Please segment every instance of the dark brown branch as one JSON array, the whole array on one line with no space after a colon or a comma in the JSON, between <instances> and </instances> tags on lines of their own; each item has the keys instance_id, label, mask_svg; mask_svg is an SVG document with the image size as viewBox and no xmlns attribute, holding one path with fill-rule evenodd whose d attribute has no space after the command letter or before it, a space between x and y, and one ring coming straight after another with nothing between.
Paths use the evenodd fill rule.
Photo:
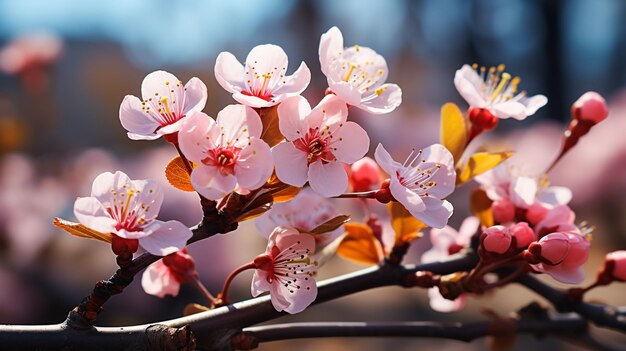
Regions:
<instances>
[{"instance_id":1,"label":"dark brown branch","mask_svg":"<svg viewBox=\"0 0 626 351\"><path fill-rule=\"evenodd\" d=\"M83 299L81 303L70 312L67 318L66 323L68 327L78 329L90 329L98 315L103 309L103 305L112 296L120 293L133 281L134 276L153 263L162 257L153 255L149 253L145 253L132 260L130 264L117 270L111 278L97 282L90 295ZM237 223L232 221L230 217L218 212L215 208L215 203L201 198L202 205L205 212L203 221L198 225L192 229L193 235L187 243L188 245L192 243L220 233L226 233L237 228Z\"/></svg>"},{"instance_id":2,"label":"dark brown branch","mask_svg":"<svg viewBox=\"0 0 626 351\"><path fill-rule=\"evenodd\" d=\"M70 328L65 324L46 326L0 326L0 344L9 349L18 348L25 350L45 350L49 349L82 350L87 348L95 350L128 349L141 349L139 345L145 348L147 330L153 325L141 325L125 327L93 327L83 330ZM283 316L286 313L276 312L268 296L256 298L185 317L156 323L178 330L186 326L193 332L198 346L210 350L218 350L229 345L232 337L246 327ZM447 274L471 269L476 263L477 259L473 253L454 256L447 261L416 265L404 267L376 266L334 278L319 282L318 296L314 304L320 303L369 289L391 285L410 286L415 272L422 271L430 271L436 274Z\"/></svg>"},{"instance_id":3,"label":"dark brown branch","mask_svg":"<svg viewBox=\"0 0 626 351\"><path fill-rule=\"evenodd\" d=\"M452 339L467 342L487 336L503 335L507 333L519 333L530 334L540 337L546 336L579 335L586 333L587 329L587 322L581 318L571 317L564 317L551 320L511 320L512 328L505 331L496 324L499 322L487 321L468 323L410 322L317 322L278 324L245 328L242 335L237 335L238 348L246 349L245 342L254 349L259 343L292 339L328 337L420 337Z\"/></svg>"},{"instance_id":4,"label":"dark brown branch","mask_svg":"<svg viewBox=\"0 0 626 351\"><path fill-rule=\"evenodd\" d=\"M565 291L554 288L542 282L533 276L527 274L517 279L517 282L534 291L539 295L545 298L560 312L575 312L584 318L599 326L614 329L622 332L626 332L626 309L606 305L596 304L573 300Z\"/></svg>"}]
</instances>

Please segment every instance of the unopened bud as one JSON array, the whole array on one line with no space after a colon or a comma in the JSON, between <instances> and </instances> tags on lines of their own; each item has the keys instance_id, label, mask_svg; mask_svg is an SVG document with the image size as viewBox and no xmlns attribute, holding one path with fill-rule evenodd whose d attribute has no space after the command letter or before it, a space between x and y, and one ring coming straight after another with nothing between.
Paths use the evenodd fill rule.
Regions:
<instances>
[{"instance_id":1,"label":"unopened bud","mask_svg":"<svg viewBox=\"0 0 626 351\"><path fill-rule=\"evenodd\" d=\"M391 195L390 186L390 181L391 180L387 179L382 182L381 187L374 195L376 199L377 200L382 203L387 203L394 200L392 193Z\"/></svg>"},{"instance_id":2,"label":"unopened bud","mask_svg":"<svg viewBox=\"0 0 626 351\"><path fill-rule=\"evenodd\" d=\"M510 200L506 199L501 199L493 202L491 206L492 211L494 219L497 223L507 223L512 222L515 218L515 207Z\"/></svg>"},{"instance_id":3,"label":"unopened bud","mask_svg":"<svg viewBox=\"0 0 626 351\"><path fill-rule=\"evenodd\" d=\"M604 271L606 275L610 275L613 279L619 281L626 282L626 251L622 250L618 251L612 252L606 255L605 262Z\"/></svg>"},{"instance_id":4,"label":"unopened bud","mask_svg":"<svg viewBox=\"0 0 626 351\"><path fill-rule=\"evenodd\" d=\"M495 129L498 123L498 118L491 113L488 109L472 107L469 111L469 118L473 126L477 129L481 131L489 131Z\"/></svg>"},{"instance_id":5,"label":"unopened bud","mask_svg":"<svg viewBox=\"0 0 626 351\"><path fill-rule=\"evenodd\" d=\"M580 121L590 122L596 124L607 118L608 114L608 108L605 99L598 93L591 91L582 95L572 106L572 117Z\"/></svg>"},{"instance_id":6,"label":"unopened bud","mask_svg":"<svg viewBox=\"0 0 626 351\"><path fill-rule=\"evenodd\" d=\"M516 247L519 249L525 248L531 243L535 240L535 235L533 230L529 227L528 223L524 222L519 222L509 228L511 233L516 240Z\"/></svg>"},{"instance_id":7,"label":"unopened bud","mask_svg":"<svg viewBox=\"0 0 626 351\"><path fill-rule=\"evenodd\" d=\"M362 192L369 191L378 187L381 181L381 177L378 164L372 159L368 157L364 157L353 164L350 169L350 182L354 192Z\"/></svg>"}]
</instances>

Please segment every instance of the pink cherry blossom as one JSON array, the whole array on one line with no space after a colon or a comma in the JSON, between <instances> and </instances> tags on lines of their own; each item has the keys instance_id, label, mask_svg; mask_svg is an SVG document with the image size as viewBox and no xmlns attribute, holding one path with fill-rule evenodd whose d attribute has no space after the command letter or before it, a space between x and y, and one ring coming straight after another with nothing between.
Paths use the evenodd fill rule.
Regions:
<instances>
[{"instance_id":1,"label":"pink cherry blossom","mask_svg":"<svg viewBox=\"0 0 626 351\"><path fill-rule=\"evenodd\" d=\"M142 276L141 283L145 293L157 296L161 298L165 297L166 295L177 296L182 283L189 281L195 272L195 263L192 257L187 253L186 249L182 249L163 258L150 265L144 272Z\"/></svg>"},{"instance_id":2,"label":"pink cherry blossom","mask_svg":"<svg viewBox=\"0 0 626 351\"><path fill-rule=\"evenodd\" d=\"M508 228L500 225L496 225L488 228L483 231L483 233L485 236L482 242L482 245L485 250L489 252L498 254L502 254L506 253L509 249L512 241L512 237L511 233Z\"/></svg>"},{"instance_id":3,"label":"pink cherry blossom","mask_svg":"<svg viewBox=\"0 0 626 351\"><path fill-rule=\"evenodd\" d=\"M455 188L456 176L453 157L445 147L439 144L435 144L417 152L412 152L402 164L392 159L390 155L380 143L375 152L375 158L380 166L390 177L390 190L395 200L401 203L412 215L431 227L438 228L443 228L452 214L453 208L449 202L443 199L453 192Z\"/></svg>"},{"instance_id":4,"label":"pink cherry blossom","mask_svg":"<svg viewBox=\"0 0 626 351\"><path fill-rule=\"evenodd\" d=\"M291 76L287 76L288 58L283 49L276 45L266 44L257 46L251 50L247 57L244 66L237 60L234 55L228 52L222 52L217 57L214 71L217 81L224 89L233 94L233 98L240 103L255 108L269 107L281 103L285 98L301 94L309 84L311 75L306 63L302 62L300 66Z\"/></svg>"},{"instance_id":5,"label":"pink cherry blossom","mask_svg":"<svg viewBox=\"0 0 626 351\"><path fill-rule=\"evenodd\" d=\"M430 232L430 239L432 244L432 248L423 254L421 260L424 264L443 260L447 257L458 252L469 245L472 237L476 232L480 225L479 220L475 217L468 217L463 221L458 232L450 226L446 226L442 229L433 228ZM430 301L430 305L432 309L441 312L449 312L461 310L465 305L467 298L463 294L454 300L445 299L439 292L438 288L431 288L428 293Z\"/></svg>"},{"instance_id":6,"label":"pink cherry blossom","mask_svg":"<svg viewBox=\"0 0 626 351\"><path fill-rule=\"evenodd\" d=\"M589 242L587 238L576 231L568 232L557 232L546 235L537 242L530 245L528 251L538 258L539 262L531 265L536 271L548 274L560 282L571 284L580 284L584 279L584 272L582 266L587 260L589 252Z\"/></svg>"},{"instance_id":7,"label":"pink cherry blossom","mask_svg":"<svg viewBox=\"0 0 626 351\"><path fill-rule=\"evenodd\" d=\"M598 93L591 91L582 95L572 106L572 114L573 118L583 121L587 121L596 124L607 118L609 112L607 106L605 99Z\"/></svg>"},{"instance_id":8,"label":"pink cherry blossom","mask_svg":"<svg viewBox=\"0 0 626 351\"><path fill-rule=\"evenodd\" d=\"M270 236L265 254L258 256L255 260L256 269L252 281L251 292L254 297L265 291L269 291L274 308L278 311L284 311L292 314L301 312L313 302L317 295L317 287L313 276L316 270L315 266L311 261L310 257L315 251L315 240L312 235L299 233L295 228L279 226L275 229Z\"/></svg>"},{"instance_id":9,"label":"pink cherry blossom","mask_svg":"<svg viewBox=\"0 0 626 351\"><path fill-rule=\"evenodd\" d=\"M373 190L379 187L382 179L379 167L375 160L368 157L365 157L356 162L351 166L349 175L350 181L353 191L358 192L363 192Z\"/></svg>"},{"instance_id":10,"label":"pink cherry blossom","mask_svg":"<svg viewBox=\"0 0 626 351\"><path fill-rule=\"evenodd\" d=\"M202 111L205 106L208 95L207 88L204 83L195 77L191 79L185 85L172 74L164 71L156 71L147 75L142 82L141 91L143 100L131 95L127 95L122 102L119 111L119 117L122 125L128 132L128 138L136 140L153 140L163 136L168 136L174 134L180 130L183 117L187 116L193 112ZM174 135L170 140L175 140Z\"/></svg>"},{"instance_id":11,"label":"pink cherry blossom","mask_svg":"<svg viewBox=\"0 0 626 351\"><path fill-rule=\"evenodd\" d=\"M271 209L262 216L256 219L256 227L263 236L269 237L276 227L281 226L286 226L298 228L308 231L312 230L327 221L339 215L338 211L329 200L319 195L307 187L302 189L298 195L290 201L281 203L274 204ZM344 231L343 225L338 228L330 232L318 234L314 236L316 243L316 253L340 236Z\"/></svg>"},{"instance_id":12,"label":"pink cherry blossom","mask_svg":"<svg viewBox=\"0 0 626 351\"><path fill-rule=\"evenodd\" d=\"M557 205L547 211L545 216L539 221L535 227L535 231L539 239L548 233L560 231L562 232L567 231L577 230L577 228L574 224L575 218L575 214L567 205Z\"/></svg>"},{"instance_id":13,"label":"pink cherry blossom","mask_svg":"<svg viewBox=\"0 0 626 351\"><path fill-rule=\"evenodd\" d=\"M348 111L346 106L340 99L333 95L328 95L312 110L306 99L300 96L288 98L278 107L279 123L280 130L287 140L272 149L276 166L276 175L282 182L295 186L301 187L308 181L312 189L321 195L327 197L338 196L348 188L348 177L342 163L351 164L362 158L369 149L369 138L365 130L355 123L347 120Z\"/></svg>"},{"instance_id":14,"label":"pink cherry blossom","mask_svg":"<svg viewBox=\"0 0 626 351\"><path fill-rule=\"evenodd\" d=\"M373 50L369 48L356 45L349 48L344 48L344 40L341 32L337 27L333 27L321 36L319 51L319 57L322 71L327 78L330 91L348 104L375 114L389 113L401 104L402 96L402 90L395 84L385 83L388 73L388 69L385 59Z\"/></svg>"},{"instance_id":15,"label":"pink cherry blossom","mask_svg":"<svg viewBox=\"0 0 626 351\"><path fill-rule=\"evenodd\" d=\"M626 281L626 250L621 250L619 251L615 251L610 253L606 255L605 262L605 268L609 263L613 266L610 269L610 274L612 278L621 281Z\"/></svg>"},{"instance_id":16,"label":"pink cherry blossom","mask_svg":"<svg viewBox=\"0 0 626 351\"><path fill-rule=\"evenodd\" d=\"M188 240L192 235L191 230L178 221L172 221L164 222L156 219L163 200L163 192L156 182L151 180L132 180L120 170L114 174L109 172L102 173L94 180L90 197L77 198L74 207L74 213L79 222L90 228L103 233L110 233L124 239L138 239L140 245L147 251L155 255L164 256L183 248Z\"/></svg>"},{"instance_id":17,"label":"pink cherry blossom","mask_svg":"<svg viewBox=\"0 0 626 351\"><path fill-rule=\"evenodd\" d=\"M259 116L252 108L242 105L229 105L219 112L216 120L201 112L196 112L187 117L183 123L179 135L179 142L181 150L188 159L198 164L193 170L191 176L191 183L198 192L205 197L212 200L220 199L234 190L243 194L262 186L272 174L273 166L271 150L267 144L260 138L263 126Z\"/></svg>"},{"instance_id":18,"label":"pink cherry blossom","mask_svg":"<svg viewBox=\"0 0 626 351\"><path fill-rule=\"evenodd\" d=\"M461 95L468 103L472 107L486 110L493 115L501 119L513 118L518 120L522 120L531 115L547 103L547 99L544 95L526 96L525 90L518 94L517 89L520 79L517 77L512 78L510 74L504 72L504 65L487 69L483 67L463 65L461 69L457 70L454 80L454 84Z\"/></svg>"}]
</instances>

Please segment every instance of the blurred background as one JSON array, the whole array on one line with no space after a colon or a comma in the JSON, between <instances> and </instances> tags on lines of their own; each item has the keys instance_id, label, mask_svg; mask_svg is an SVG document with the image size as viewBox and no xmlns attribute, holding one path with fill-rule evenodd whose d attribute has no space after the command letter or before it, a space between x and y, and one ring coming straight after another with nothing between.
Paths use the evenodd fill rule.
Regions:
<instances>
[{"instance_id":1,"label":"blurred background","mask_svg":"<svg viewBox=\"0 0 626 351\"><path fill-rule=\"evenodd\" d=\"M477 142L518 150L540 162L556 154L571 105L584 91L595 90L609 99L610 119L595 128L550 174L552 184L572 187L577 216L596 225L592 254L586 268L590 281L609 250L626 249L626 145L622 135L626 129L626 68L626 2L615 0L550 0L294 1L209 1L113 0L97 3L74 0L0 0L0 323L21 324L58 323L90 291L96 281L110 276L117 269L109 247L98 242L72 237L55 229L51 223L54 215L73 220L72 208L75 197L89 195L92 180L100 172L122 170L134 178L153 178L162 182L167 194L160 217L195 225L201 215L196 195L180 192L168 185L162 170L176 152L162 140L152 142L130 141L118 120L118 108L125 94L139 95L142 78L153 70L166 69L185 82L196 75L210 88L206 112L213 116L233 99L215 81L212 68L220 51L230 51L243 62L251 47L268 42L282 46L290 57L289 74L304 60L312 71L312 81L304 95L314 104L322 98L327 82L319 70L318 51L319 36L335 24L342 30L346 46L357 44L375 49L387 59L390 72L388 81L401 85L404 103L393 113L383 116L365 115L352 108L351 117L369 131L372 151L380 141L396 155L405 155L408 148L438 141L439 107L448 100L467 107L453 86L453 73L465 63L487 65L506 64L509 72L522 78L522 89L549 97L549 104L524 122L503 121L494 135ZM481 308L488 307L504 315L539 298L512 285L486 297L472 298L464 312L441 314L431 311L425 291L388 288L365 292L309 309L300 315L283 318L282 322L300 320L413 320L472 321L483 319ZM217 292L228 272L263 251L266 241L257 234L253 223L245 223L236 232L192 245L189 252L195 256L201 277L212 292ZM179 297L160 299L144 294L138 279L121 295L111 299L98 321L100 325L126 325L179 317L188 302L204 303L191 286L183 286ZM297 347L301 350L396 349L485 350L485 340L466 343L413 339L326 339L263 344L260 350L279 350ZM519 338L514 350L580 350L575 346L551 339ZM450 223L457 226L469 213L467 196L473 185L466 185L450 198L456 209ZM626 305L623 284L594 290L589 297L617 305ZM328 277L362 268L335 257L319 274ZM232 292L235 299L249 298L250 273L237 278ZM429 245L427 237L416 245L407 261L416 262ZM625 340L605 331L602 336L617 343ZM350 202L339 206L350 209Z\"/></svg>"}]
</instances>

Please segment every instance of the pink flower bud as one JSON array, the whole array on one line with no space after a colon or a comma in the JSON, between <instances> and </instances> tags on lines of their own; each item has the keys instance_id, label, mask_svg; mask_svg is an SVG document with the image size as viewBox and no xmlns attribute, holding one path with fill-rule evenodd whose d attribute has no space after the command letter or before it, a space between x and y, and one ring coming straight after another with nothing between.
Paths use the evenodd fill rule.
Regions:
<instances>
[{"instance_id":1,"label":"pink flower bud","mask_svg":"<svg viewBox=\"0 0 626 351\"><path fill-rule=\"evenodd\" d=\"M529 227L528 223L524 222L519 222L509 228L511 233L516 239L516 245L518 249L524 248L528 247L529 244L535 240L534 231Z\"/></svg>"},{"instance_id":2,"label":"pink flower bud","mask_svg":"<svg viewBox=\"0 0 626 351\"><path fill-rule=\"evenodd\" d=\"M606 255L605 262L605 267L609 267L608 272L612 277L614 279L620 281L626 281L626 251L624 250L612 252Z\"/></svg>"},{"instance_id":3,"label":"pink flower bud","mask_svg":"<svg viewBox=\"0 0 626 351\"><path fill-rule=\"evenodd\" d=\"M547 207L540 202L534 202L527 210L526 215L525 215L528 222L535 226L545 218L549 211Z\"/></svg>"},{"instance_id":4,"label":"pink flower bud","mask_svg":"<svg viewBox=\"0 0 626 351\"><path fill-rule=\"evenodd\" d=\"M607 118L608 114L608 110L605 99L598 93L591 91L582 95L572 106L572 115L574 119L590 122L596 124Z\"/></svg>"},{"instance_id":5,"label":"pink flower bud","mask_svg":"<svg viewBox=\"0 0 626 351\"><path fill-rule=\"evenodd\" d=\"M350 181L355 192L369 191L378 188L382 179L381 176L378 164L372 159L368 157L365 157L351 165Z\"/></svg>"},{"instance_id":6,"label":"pink flower bud","mask_svg":"<svg viewBox=\"0 0 626 351\"><path fill-rule=\"evenodd\" d=\"M497 200L492 203L491 208L493 214L494 220L498 223L505 223L512 222L515 218L515 207L509 199L503 198L504 199Z\"/></svg>"},{"instance_id":7,"label":"pink flower bud","mask_svg":"<svg viewBox=\"0 0 626 351\"><path fill-rule=\"evenodd\" d=\"M483 232L485 236L482 243L483 246L486 251L494 253L501 254L505 253L509 248L511 244L512 238L511 234L507 228L500 225L496 225L488 228Z\"/></svg>"},{"instance_id":8,"label":"pink flower bud","mask_svg":"<svg viewBox=\"0 0 626 351\"><path fill-rule=\"evenodd\" d=\"M576 232L556 232L544 236L538 243L540 250L534 250L540 252L534 252L535 256L540 256L542 262L532 266L536 270L550 275L555 279L563 283L578 284L584 280L584 272L581 266L587 261L589 250L589 242L586 237Z\"/></svg>"}]
</instances>

